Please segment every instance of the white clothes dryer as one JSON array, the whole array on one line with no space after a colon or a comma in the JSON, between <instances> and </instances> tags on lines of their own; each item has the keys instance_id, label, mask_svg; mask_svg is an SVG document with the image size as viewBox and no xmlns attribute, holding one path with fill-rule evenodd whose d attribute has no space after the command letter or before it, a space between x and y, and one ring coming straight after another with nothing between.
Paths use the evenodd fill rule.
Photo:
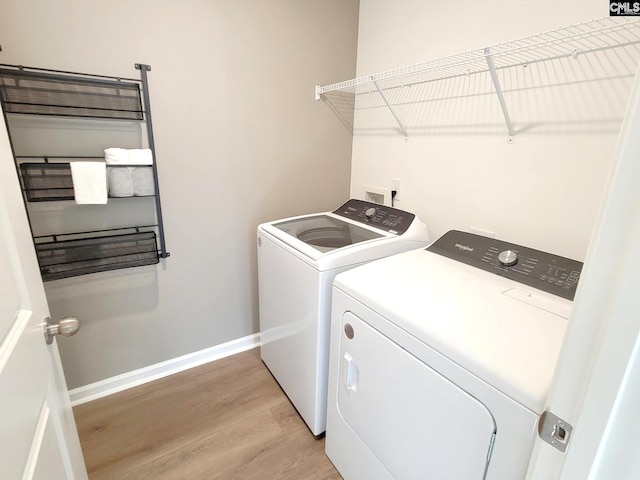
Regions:
<instances>
[{"instance_id":1,"label":"white clothes dryer","mask_svg":"<svg viewBox=\"0 0 640 480\"><path fill-rule=\"evenodd\" d=\"M261 358L315 436L325 432L331 297L332 282L336 274L375 259L428 245L428 233L423 223L413 213L352 198L335 211L301 216L260 224L257 229L260 327L261 333Z\"/></svg>"},{"instance_id":2,"label":"white clothes dryer","mask_svg":"<svg viewBox=\"0 0 640 480\"><path fill-rule=\"evenodd\" d=\"M372 262L338 275L334 281L326 442L326 453L346 480L377 479L518 480L524 478L567 324L582 265L576 261L494 239L452 230L428 247Z\"/></svg>"}]
</instances>

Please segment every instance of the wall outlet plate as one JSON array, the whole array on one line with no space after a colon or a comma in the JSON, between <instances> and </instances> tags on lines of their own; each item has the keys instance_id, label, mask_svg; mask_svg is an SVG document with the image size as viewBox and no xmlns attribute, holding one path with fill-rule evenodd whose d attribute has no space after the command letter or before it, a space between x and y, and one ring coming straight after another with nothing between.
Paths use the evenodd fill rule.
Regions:
<instances>
[{"instance_id":1,"label":"wall outlet plate","mask_svg":"<svg viewBox=\"0 0 640 480\"><path fill-rule=\"evenodd\" d=\"M391 189L392 191L396 191L395 199L399 201L402 183L402 179L398 178L392 178L391 183Z\"/></svg>"}]
</instances>

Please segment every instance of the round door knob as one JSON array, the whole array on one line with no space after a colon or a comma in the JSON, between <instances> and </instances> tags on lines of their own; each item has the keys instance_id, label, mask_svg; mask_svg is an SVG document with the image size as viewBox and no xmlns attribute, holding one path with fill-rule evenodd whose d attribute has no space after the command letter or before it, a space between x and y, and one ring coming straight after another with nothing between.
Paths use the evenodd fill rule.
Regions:
<instances>
[{"instance_id":1,"label":"round door knob","mask_svg":"<svg viewBox=\"0 0 640 480\"><path fill-rule=\"evenodd\" d=\"M376 213L376 208L372 207L370 207L365 211L365 215L369 218L372 218Z\"/></svg>"},{"instance_id":2,"label":"round door knob","mask_svg":"<svg viewBox=\"0 0 640 480\"><path fill-rule=\"evenodd\" d=\"M511 266L516 264L518 260L518 256L517 253L511 250L505 250L499 254L498 259L501 265L506 266Z\"/></svg>"},{"instance_id":3,"label":"round door knob","mask_svg":"<svg viewBox=\"0 0 640 480\"><path fill-rule=\"evenodd\" d=\"M55 335L60 335L68 337L77 333L80 328L80 321L75 317L65 317L56 324L51 322L51 318L47 317L44 322L44 334L47 344L51 344Z\"/></svg>"}]
</instances>

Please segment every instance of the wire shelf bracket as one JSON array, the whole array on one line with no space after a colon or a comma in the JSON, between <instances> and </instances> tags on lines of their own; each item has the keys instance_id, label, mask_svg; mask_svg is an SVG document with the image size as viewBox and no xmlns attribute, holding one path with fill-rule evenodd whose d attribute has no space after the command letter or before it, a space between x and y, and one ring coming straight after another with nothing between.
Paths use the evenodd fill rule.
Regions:
<instances>
[{"instance_id":1,"label":"wire shelf bracket","mask_svg":"<svg viewBox=\"0 0 640 480\"><path fill-rule=\"evenodd\" d=\"M143 98L146 109L146 121L148 136L148 141L149 147L152 153L153 163L156 166L156 158L154 136L153 131L147 73L151 70L151 65L136 63L135 68L140 71ZM158 223L160 250L160 257L167 258L171 255L166 249L164 226L162 219L162 212L160 196L160 192L157 167L152 169L155 189L155 200L157 215L160 220Z\"/></svg>"},{"instance_id":2,"label":"wire shelf bracket","mask_svg":"<svg viewBox=\"0 0 640 480\"><path fill-rule=\"evenodd\" d=\"M408 137L408 133L406 129L403 125L397 114L392 106L389 102L383 91L372 76L372 81L384 102L394 118L398 124L402 132L407 139Z\"/></svg>"},{"instance_id":3,"label":"wire shelf bracket","mask_svg":"<svg viewBox=\"0 0 640 480\"><path fill-rule=\"evenodd\" d=\"M499 80L490 47L483 49L492 81L507 127L509 135L508 143L512 143L514 134L513 124L511 120L502 89Z\"/></svg>"}]
</instances>

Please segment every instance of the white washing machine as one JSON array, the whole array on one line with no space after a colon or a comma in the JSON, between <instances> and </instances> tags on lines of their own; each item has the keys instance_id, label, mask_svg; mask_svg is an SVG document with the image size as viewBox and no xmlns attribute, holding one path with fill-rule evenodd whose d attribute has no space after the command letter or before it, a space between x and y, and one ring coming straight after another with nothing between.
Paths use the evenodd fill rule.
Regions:
<instances>
[{"instance_id":1,"label":"white washing machine","mask_svg":"<svg viewBox=\"0 0 640 480\"><path fill-rule=\"evenodd\" d=\"M331 298L332 281L337 273L372 260L428 245L427 229L414 214L382 205L351 199L335 211L301 216L262 224L257 228L260 326L262 359L309 427L315 436L325 432Z\"/></svg>"},{"instance_id":2,"label":"white washing machine","mask_svg":"<svg viewBox=\"0 0 640 480\"><path fill-rule=\"evenodd\" d=\"M379 479L518 480L524 477L567 324L582 265L576 261L494 239L451 230L427 248L415 250L379 260L338 275L334 281L326 442L326 453L346 480ZM557 430L557 445L565 441L562 430Z\"/></svg>"}]
</instances>

